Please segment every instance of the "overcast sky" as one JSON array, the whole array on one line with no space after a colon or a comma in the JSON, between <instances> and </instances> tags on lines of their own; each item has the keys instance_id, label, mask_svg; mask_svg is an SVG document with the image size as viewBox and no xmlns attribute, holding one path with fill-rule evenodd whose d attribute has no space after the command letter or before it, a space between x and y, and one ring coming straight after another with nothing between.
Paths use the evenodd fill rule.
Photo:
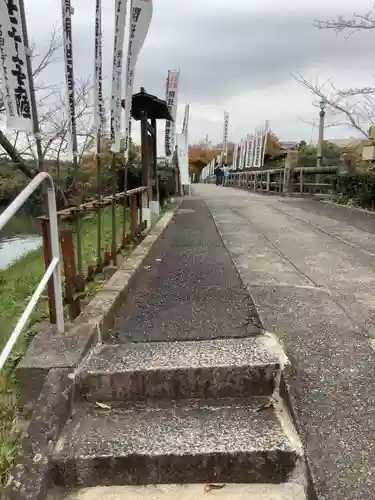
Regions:
<instances>
[{"instance_id":1,"label":"overcast sky","mask_svg":"<svg viewBox=\"0 0 375 500\"><path fill-rule=\"evenodd\" d=\"M310 140L313 127L303 122L316 120L317 111L312 105L313 97L293 80L289 73L298 72L311 80L331 78L340 87L372 85L374 72L374 48L375 31L358 33L346 39L333 33L316 29L313 25L314 19L330 19L341 13L364 12L372 8L373 0L256 0L154 0L154 13L149 33L139 58L136 73L135 92L142 85L149 92L164 98L167 69L180 68L181 72L177 129L181 126L184 104L191 103L189 131L191 143L204 138L206 134L215 144L222 139L224 109L230 112L229 140L236 141L268 119L274 132L283 140ZM94 29L95 0L71 0L75 10L73 21L73 38L76 76L84 77L93 73ZM51 26L61 24L61 0L26 0L29 36L34 39L41 51L48 40ZM103 51L105 76L111 77L114 13L114 0L104 0L104 46ZM55 82L64 78L62 65L57 63L44 77ZM354 135L350 130L343 128L327 129L327 138L340 138ZM161 125L159 145L163 145ZM134 126L135 139L139 136Z\"/></svg>"}]
</instances>

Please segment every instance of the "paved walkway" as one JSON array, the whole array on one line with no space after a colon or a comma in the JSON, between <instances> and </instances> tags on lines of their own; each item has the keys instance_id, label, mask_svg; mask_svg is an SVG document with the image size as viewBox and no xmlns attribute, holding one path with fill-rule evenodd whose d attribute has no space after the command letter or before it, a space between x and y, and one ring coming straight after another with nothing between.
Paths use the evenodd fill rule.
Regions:
<instances>
[{"instance_id":1,"label":"paved walkway","mask_svg":"<svg viewBox=\"0 0 375 500\"><path fill-rule=\"evenodd\" d=\"M193 194L206 200L224 242L253 300L265 328L277 334L283 343L292 365L286 375L295 409L300 422L300 431L307 450L309 462L320 500L355 500L375 498L375 351L375 233L375 217L340 208L330 207L317 202L264 196L230 188L202 185L194 187Z\"/></svg>"},{"instance_id":2,"label":"paved walkway","mask_svg":"<svg viewBox=\"0 0 375 500\"><path fill-rule=\"evenodd\" d=\"M236 337L247 337L260 333L260 326L257 314L248 291L244 287L207 207L203 200L185 200L182 204L160 239L156 242L131 288L123 309L119 313L112 334L113 339L118 343L131 341L136 342L182 340L197 340Z\"/></svg>"}]
</instances>

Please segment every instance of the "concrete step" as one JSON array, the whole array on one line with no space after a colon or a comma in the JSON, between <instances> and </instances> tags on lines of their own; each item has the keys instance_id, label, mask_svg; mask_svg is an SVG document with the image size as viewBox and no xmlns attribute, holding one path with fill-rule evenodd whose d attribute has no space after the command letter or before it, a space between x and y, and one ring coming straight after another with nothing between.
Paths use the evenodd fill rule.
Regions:
<instances>
[{"instance_id":1,"label":"concrete step","mask_svg":"<svg viewBox=\"0 0 375 500\"><path fill-rule=\"evenodd\" d=\"M55 489L48 495L47 500L306 500L305 488L301 485L293 483L284 483L282 484L227 484L219 488L211 489L206 485L201 484L169 485L127 486L97 487L87 488L76 491L70 491Z\"/></svg>"},{"instance_id":2,"label":"concrete step","mask_svg":"<svg viewBox=\"0 0 375 500\"><path fill-rule=\"evenodd\" d=\"M213 401L189 400L154 405L139 403L102 409L93 404L83 404L78 407L64 429L53 454L53 472L54 484L66 486L89 486L132 485L166 483L208 483L212 482L239 483L276 483L288 481L300 459L301 453L299 446L283 424L286 412L261 407L269 398L264 397L247 400L217 400Z\"/></svg>"},{"instance_id":3,"label":"concrete step","mask_svg":"<svg viewBox=\"0 0 375 500\"><path fill-rule=\"evenodd\" d=\"M151 399L212 398L269 395L273 392L273 382L280 363L280 347L270 334L263 334L256 338L226 339L203 341L134 343L122 345L105 345L93 354L83 367L80 377L80 392L90 401L103 401L110 400L133 401Z\"/></svg>"}]
</instances>

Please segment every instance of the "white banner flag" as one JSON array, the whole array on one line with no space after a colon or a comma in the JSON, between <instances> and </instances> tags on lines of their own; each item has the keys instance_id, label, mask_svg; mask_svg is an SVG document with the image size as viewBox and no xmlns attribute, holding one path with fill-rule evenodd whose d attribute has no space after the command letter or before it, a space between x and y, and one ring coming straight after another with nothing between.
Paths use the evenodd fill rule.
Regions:
<instances>
[{"instance_id":1,"label":"white banner flag","mask_svg":"<svg viewBox=\"0 0 375 500\"><path fill-rule=\"evenodd\" d=\"M229 114L228 112L224 112L224 124L223 137L222 156L222 164L227 162L227 158L228 140L228 132L229 118Z\"/></svg>"},{"instance_id":2,"label":"white banner flag","mask_svg":"<svg viewBox=\"0 0 375 500\"><path fill-rule=\"evenodd\" d=\"M253 135L252 133L251 148L251 152L250 157L251 155L250 163L250 167L253 168L255 167L256 142L256 131Z\"/></svg>"},{"instance_id":3,"label":"white banner flag","mask_svg":"<svg viewBox=\"0 0 375 500\"><path fill-rule=\"evenodd\" d=\"M262 159L261 156L262 152L263 136L263 131L258 131L256 132L255 161L255 165L253 165L257 168L261 168L261 163Z\"/></svg>"},{"instance_id":4,"label":"white banner flag","mask_svg":"<svg viewBox=\"0 0 375 500\"><path fill-rule=\"evenodd\" d=\"M112 84L110 129L111 131L111 152L120 152L121 134L121 102L122 82L124 42L126 18L126 14L127 0L116 0L115 5L115 25L114 42L113 61Z\"/></svg>"},{"instance_id":5,"label":"white banner flag","mask_svg":"<svg viewBox=\"0 0 375 500\"><path fill-rule=\"evenodd\" d=\"M263 136L264 134L262 149L261 165L263 168L264 164L265 157L267 146L267 144L270 126L270 121L268 120L265 121L264 133Z\"/></svg>"},{"instance_id":6,"label":"white banner flag","mask_svg":"<svg viewBox=\"0 0 375 500\"><path fill-rule=\"evenodd\" d=\"M131 116L132 100L135 68L138 57L147 35L151 21L153 12L153 7L152 0L131 0L129 37L126 71L125 102L125 124L124 153L125 163L128 161L131 132Z\"/></svg>"},{"instance_id":7,"label":"white banner flag","mask_svg":"<svg viewBox=\"0 0 375 500\"><path fill-rule=\"evenodd\" d=\"M232 162L232 166L231 168L235 170L237 169L237 165L238 149L238 144L235 144L234 146Z\"/></svg>"},{"instance_id":8,"label":"white banner flag","mask_svg":"<svg viewBox=\"0 0 375 500\"><path fill-rule=\"evenodd\" d=\"M251 159L251 142L252 138L251 134L247 134L246 143L247 143L246 156L245 164L246 168L248 168L250 167Z\"/></svg>"},{"instance_id":9,"label":"white banner flag","mask_svg":"<svg viewBox=\"0 0 375 500\"><path fill-rule=\"evenodd\" d=\"M180 173L180 179L181 185L189 185L190 183L188 160L188 154L186 140L186 136L183 134L176 134L177 155L178 165Z\"/></svg>"},{"instance_id":10,"label":"white banner flag","mask_svg":"<svg viewBox=\"0 0 375 500\"><path fill-rule=\"evenodd\" d=\"M95 42L95 55L94 78L94 121L96 132L102 134L104 130L105 116L102 81L102 13L101 0L96 0Z\"/></svg>"},{"instance_id":11,"label":"white banner flag","mask_svg":"<svg viewBox=\"0 0 375 500\"><path fill-rule=\"evenodd\" d=\"M185 110L183 123L182 128L182 133L186 138L186 142L188 139L188 132L189 116L189 112L190 108L189 104L186 104L185 106Z\"/></svg>"},{"instance_id":12,"label":"white banner flag","mask_svg":"<svg viewBox=\"0 0 375 500\"><path fill-rule=\"evenodd\" d=\"M177 111L178 90L179 82L180 70L169 70L168 73L166 93L166 100L168 108L174 122L166 121L165 132L165 151L167 159L170 160L173 156L175 144L175 123Z\"/></svg>"},{"instance_id":13,"label":"white banner flag","mask_svg":"<svg viewBox=\"0 0 375 500\"><path fill-rule=\"evenodd\" d=\"M248 143L247 136L245 136L244 141L244 152L243 165L243 169L246 169L247 167L247 161L248 149L249 145Z\"/></svg>"},{"instance_id":14,"label":"white banner flag","mask_svg":"<svg viewBox=\"0 0 375 500\"><path fill-rule=\"evenodd\" d=\"M7 128L17 130L21 132L33 132L33 122L31 105L30 82L30 76L27 69L26 50L24 43L23 32L20 11L19 0L0 0L0 49L1 69L0 74L2 85L3 97L7 118Z\"/></svg>"},{"instance_id":15,"label":"white banner flag","mask_svg":"<svg viewBox=\"0 0 375 500\"><path fill-rule=\"evenodd\" d=\"M72 9L70 0L62 0L62 24L63 34L64 56L65 69L66 91L67 110L68 122L68 151L71 151L72 159L75 160L78 154L77 149L76 122L75 103L75 99L74 86L75 88L73 65L73 55L72 32Z\"/></svg>"},{"instance_id":16,"label":"white banner flag","mask_svg":"<svg viewBox=\"0 0 375 500\"><path fill-rule=\"evenodd\" d=\"M244 139L241 139L241 149L240 160L239 169L242 170L244 169L245 163L245 145L246 143Z\"/></svg>"}]
</instances>

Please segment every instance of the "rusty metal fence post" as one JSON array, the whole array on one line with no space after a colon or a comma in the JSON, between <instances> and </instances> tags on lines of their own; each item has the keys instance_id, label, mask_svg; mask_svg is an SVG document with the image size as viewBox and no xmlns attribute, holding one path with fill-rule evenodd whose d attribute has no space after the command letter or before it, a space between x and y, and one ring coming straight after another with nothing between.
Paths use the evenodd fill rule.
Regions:
<instances>
[{"instance_id":1,"label":"rusty metal fence post","mask_svg":"<svg viewBox=\"0 0 375 500\"><path fill-rule=\"evenodd\" d=\"M138 217L137 210L137 202L136 195L132 195L130 198L131 210L131 235L133 239L135 239L137 234L137 222Z\"/></svg>"},{"instance_id":2,"label":"rusty metal fence post","mask_svg":"<svg viewBox=\"0 0 375 500\"><path fill-rule=\"evenodd\" d=\"M72 232L67 230L60 231L60 238L62 251L65 280L65 300L68 304L69 308L69 315L71 320L75 319L79 315L81 311L79 295L77 294L78 290L77 281L77 275L74 250Z\"/></svg>"}]
</instances>

